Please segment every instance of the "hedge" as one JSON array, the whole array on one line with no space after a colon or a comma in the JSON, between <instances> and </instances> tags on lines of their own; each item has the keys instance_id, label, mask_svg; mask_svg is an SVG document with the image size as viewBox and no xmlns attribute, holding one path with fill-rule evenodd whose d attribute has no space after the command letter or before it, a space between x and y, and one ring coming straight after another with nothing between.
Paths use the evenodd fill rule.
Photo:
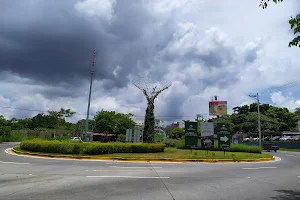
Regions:
<instances>
[{"instance_id":1,"label":"hedge","mask_svg":"<svg viewBox=\"0 0 300 200\"><path fill-rule=\"evenodd\" d=\"M257 146L252 146L241 144L231 144L231 148L226 151L235 152L239 152L256 153L262 153L262 148L261 148ZM185 142L181 141L176 144L177 149L188 149L190 148L186 148L184 143ZM223 151L223 149L218 148L218 146L219 145L215 144L214 148L210 148L209 150L214 151ZM201 146L198 148L197 149L201 150L205 150L207 149L203 148Z\"/></svg>"},{"instance_id":2,"label":"hedge","mask_svg":"<svg viewBox=\"0 0 300 200\"><path fill-rule=\"evenodd\" d=\"M163 152L166 144L144 144L140 143L136 144L128 143L109 143L87 142L79 142L59 141L35 140L26 140L21 142L20 147L23 150L35 152L51 153L68 154L81 154L96 155L100 154L123 153L150 153Z\"/></svg>"}]
</instances>

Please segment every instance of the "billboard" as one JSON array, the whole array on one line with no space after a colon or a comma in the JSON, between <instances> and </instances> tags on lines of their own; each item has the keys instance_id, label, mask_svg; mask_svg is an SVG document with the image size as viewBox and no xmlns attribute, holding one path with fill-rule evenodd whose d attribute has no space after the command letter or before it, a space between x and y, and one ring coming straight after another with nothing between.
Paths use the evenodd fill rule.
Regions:
<instances>
[{"instance_id":1,"label":"billboard","mask_svg":"<svg viewBox=\"0 0 300 200\"><path fill-rule=\"evenodd\" d=\"M202 147L207 148L213 148L214 146L214 126L213 122L201 122L201 143Z\"/></svg>"},{"instance_id":2,"label":"billboard","mask_svg":"<svg viewBox=\"0 0 300 200\"><path fill-rule=\"evenodd\" d=\"M227 113L227 101L212 101L210 102L209 103L209 114L212 115L226 115Z\"/></svg>"},{"instance_id":3,"label":"billboard","mask_svg":"<svg viewBox=\"0 0 300 200\"><path fill-rule=\"evenodd\" d=\"M206 136L210 136L214 135L214 126L213 122L201 122L201 127L200 125L201 129L201 135L202 137Z\"/></svg>"}]
</instances>

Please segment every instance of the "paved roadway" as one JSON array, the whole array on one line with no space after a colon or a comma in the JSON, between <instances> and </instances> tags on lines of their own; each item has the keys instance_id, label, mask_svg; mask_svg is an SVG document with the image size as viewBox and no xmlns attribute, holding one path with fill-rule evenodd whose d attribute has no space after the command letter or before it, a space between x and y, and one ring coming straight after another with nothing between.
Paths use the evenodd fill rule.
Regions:
<instances>
[{"instance_id":1,"label":"paved roadway","mask_svg":"<svg viewBox=\"0 0 300 200\"><path fill-rule=\"evenodd\" d=\"M11 155L4 151L15 144L9 144L0 144L0 199L7 200L90 200L94 199L111 200L189 200L266 200L270 199L281 200L293 200L300 199L300 153L278 152L273 154L282 159L276 162L260 163L219 163L215 164L205 163L143 163L100 161L90 161L45 159Z\"/></svg>"}]
</instances>

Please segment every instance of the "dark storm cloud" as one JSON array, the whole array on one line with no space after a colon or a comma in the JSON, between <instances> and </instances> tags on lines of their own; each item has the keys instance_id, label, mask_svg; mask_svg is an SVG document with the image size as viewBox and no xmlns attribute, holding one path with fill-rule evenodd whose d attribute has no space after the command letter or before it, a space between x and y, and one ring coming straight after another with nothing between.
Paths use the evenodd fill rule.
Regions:
<instances>
[{"instance_id":1,"label":"dark storm cloud","mask_svg":"<svg viewBox=\"0 0 300 200\"><path fill-rule=\"evenodd\" d=\"M89 78L89 68L91 57L91 53L94 48L97 50L97 59L95 79L102 80L106 80L104 86L107 91L115 87L120 88L126 86L128 82L127 75L130 73L137 73L137 61L143 64L143 68L149 68L156 53L155 48L157 43L154 41L149 43L147 40L152 40L160 37L153 34L143 39L146 30L158 19L153 18L147 11L146 7L139 1L130 4L124 1L118 1L114 10L114 16L110 24L96 16L91 19L77 12L74 8L75 1L29 1L20 5L19 1L1 1L0 26L2 27L0 31L0 56L0 72L7 71L18 74L22 77L27 77L34 80L38 84L56 86L62 83L68 83L70 87L77 87L83 83L83 81ZM61 96L69 95L68 91L65 95L60 88L59 91L48 90L50 96ZM112 74L119 64L120 68L117 74Z\"/></svg>"}]
</instances>

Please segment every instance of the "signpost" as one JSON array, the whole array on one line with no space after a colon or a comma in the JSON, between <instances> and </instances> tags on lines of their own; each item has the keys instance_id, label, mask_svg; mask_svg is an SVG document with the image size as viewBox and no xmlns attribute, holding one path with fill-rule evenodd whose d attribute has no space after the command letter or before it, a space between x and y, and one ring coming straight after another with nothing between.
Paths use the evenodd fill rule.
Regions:
<instances>
[{"instance_id":1,"label":"signpost","mask_svg":"<svg viewBox=\"0 0 300 200\"><path fill-rule=\"evenodd\" d=\"M209 148L213 148L214 146L214 126L213 122L201 122L201 143L202 147Z\"/></svg>"},{"instance_id":2,"label":"signpost","mask_svg":"<svg viewBox=\"0 0 300 200\"><path fill-rule=\"evenodd\" d=\"M185 146L188 147L197 147L198 139L197 130L198 126L198 122L195 122L185 121Z\"/></svg>"},{"instance_id":3,"label":"signpost","mask_svg":"<svg viewBox=\"0 0 300 200\"><path fill-rule=\"evenodd\" d=\"M216 126L216 132L218 136L218 142L219 148L224 149L230 148L231 140L232 140L232 136L229 129L229 124L223 123L217 123Z\"/></svg>"}]
</instances>

